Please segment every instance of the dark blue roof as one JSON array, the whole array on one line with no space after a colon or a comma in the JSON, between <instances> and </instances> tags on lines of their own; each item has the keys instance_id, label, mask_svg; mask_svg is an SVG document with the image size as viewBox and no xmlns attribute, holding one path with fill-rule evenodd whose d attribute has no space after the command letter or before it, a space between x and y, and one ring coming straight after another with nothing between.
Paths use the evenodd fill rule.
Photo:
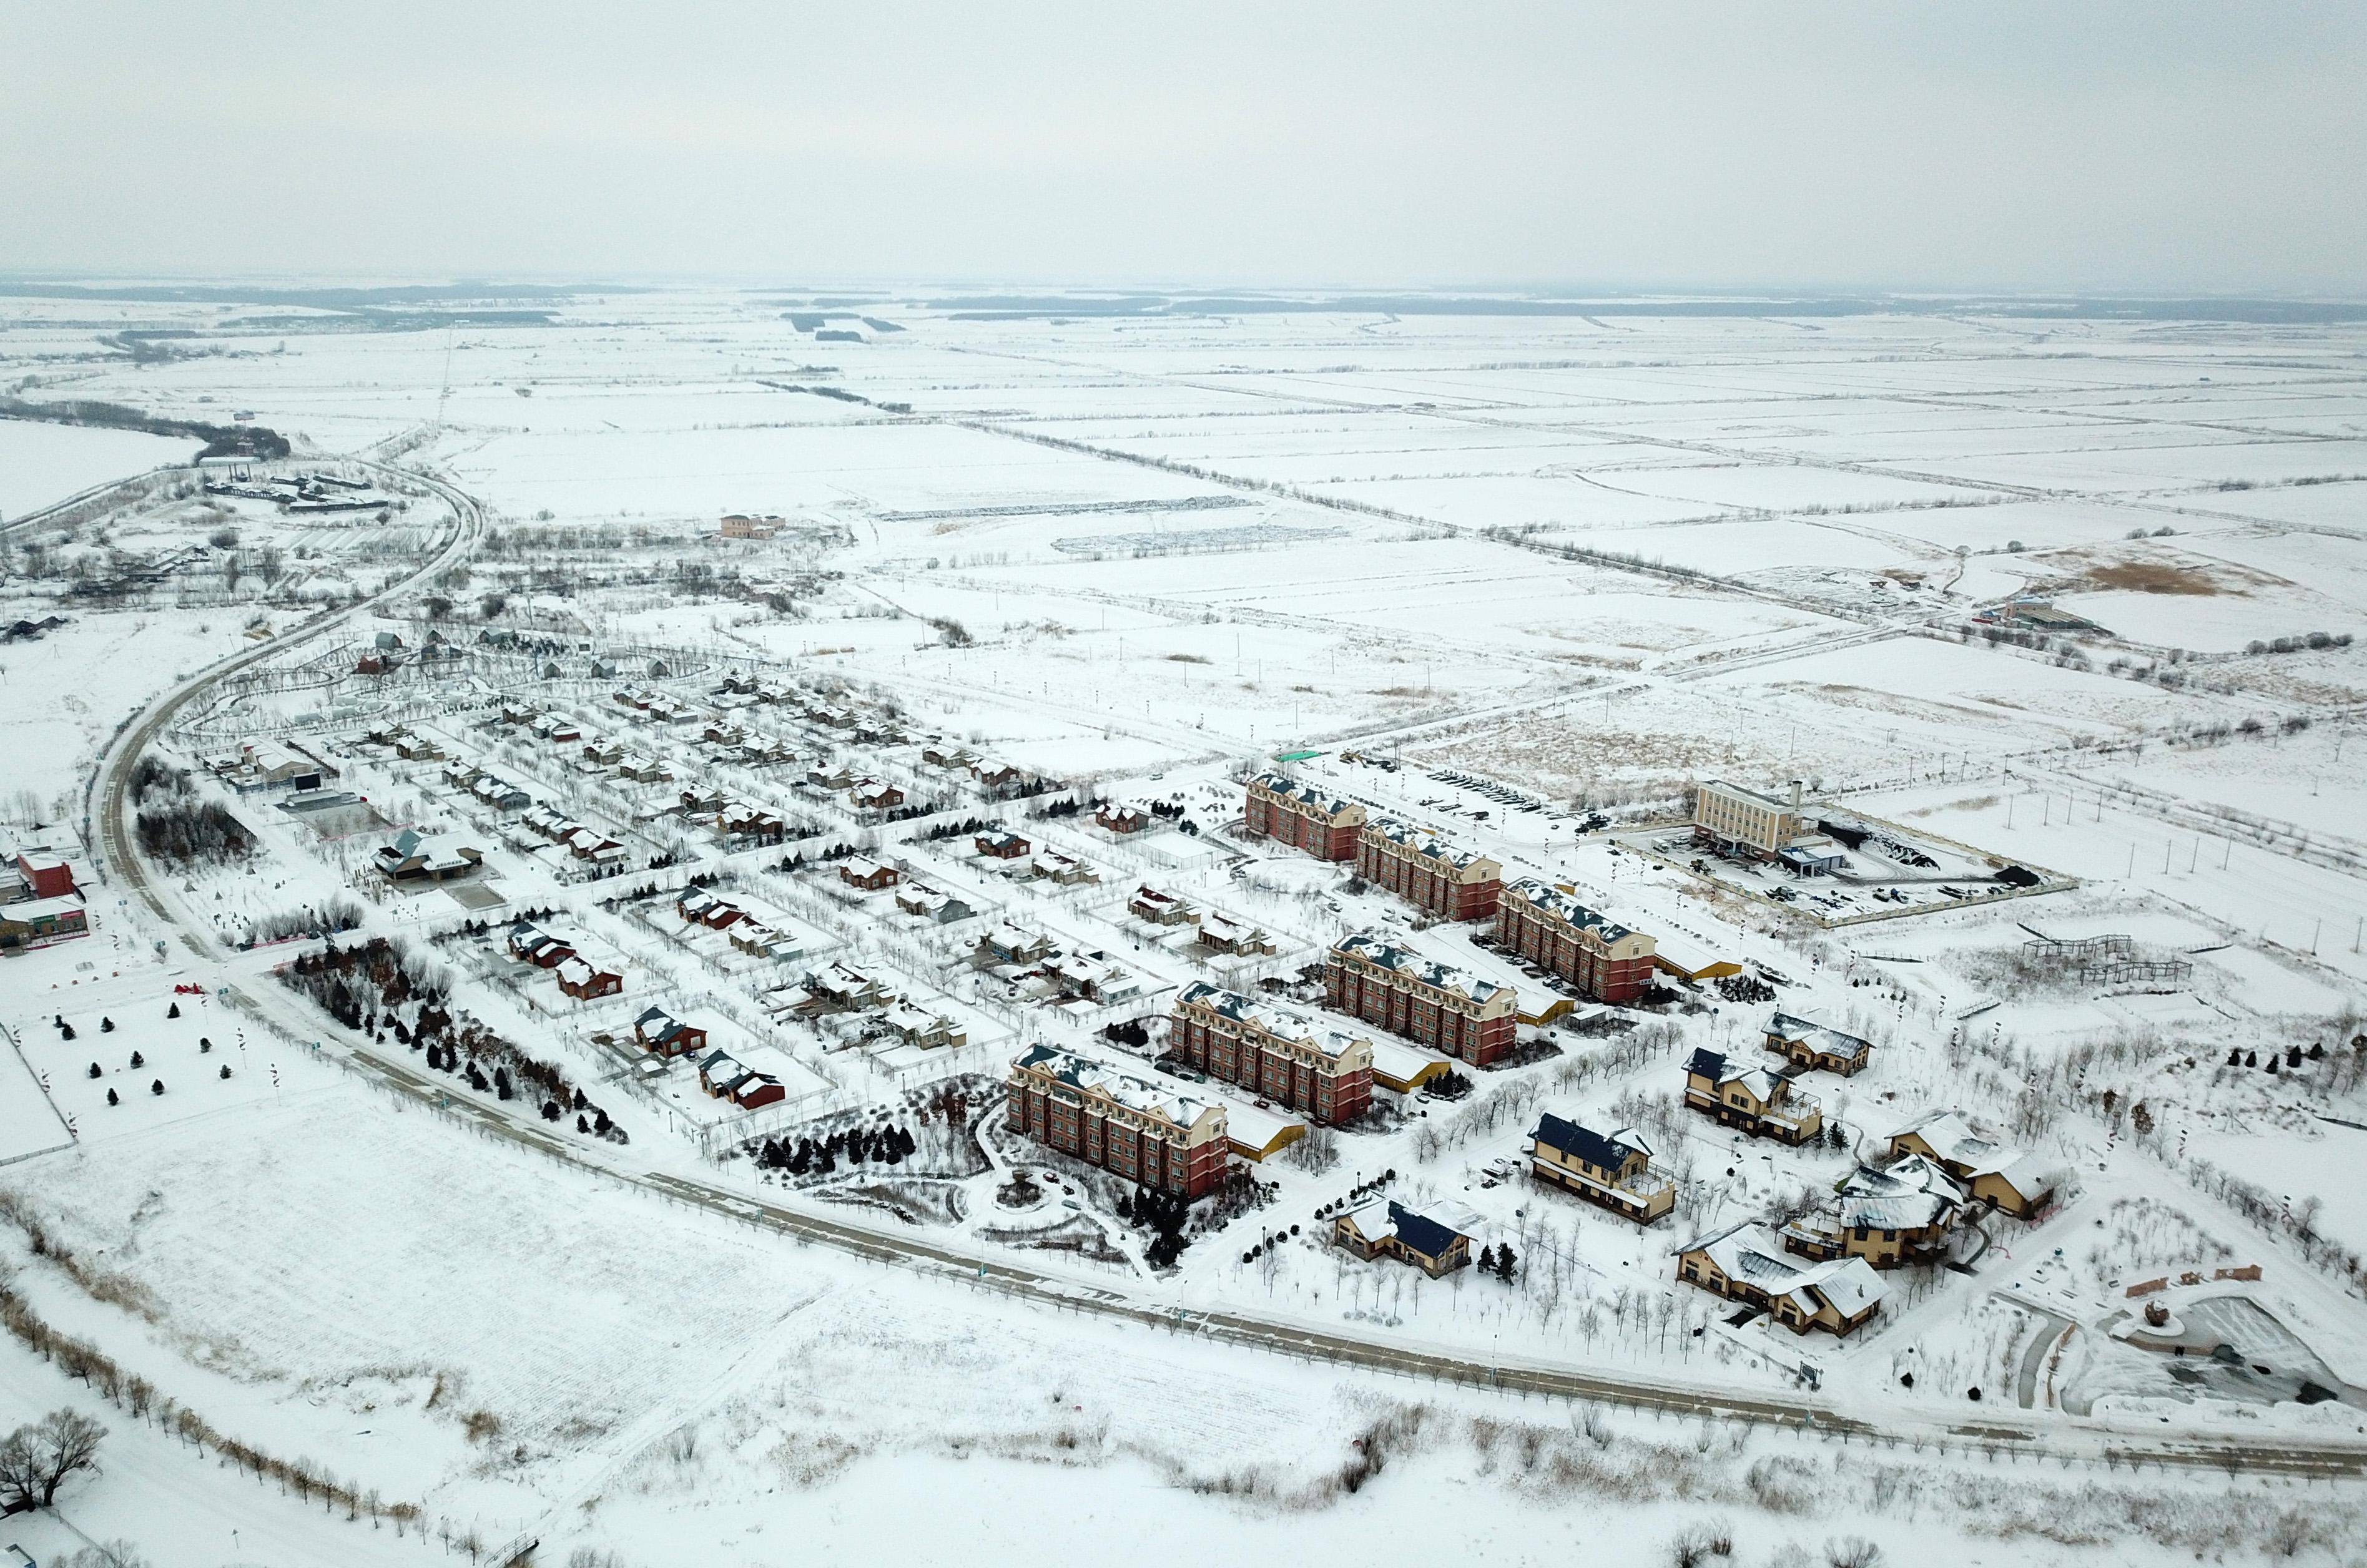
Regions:
<instances>
[{"instance_id":1,"label":"dark blue roof","mask_svg":"<svg viewBox=\"0 0 2367 1568\"><path fill-rule=\"evenodd\" d=\"M1616 1170L1627 1157L1628 1148L1607 1136L1552 1114L1544 1114L1533 1136L1535 1142L1603 1168Z\"/></svg>"},{"instance_id":2,"label":"dark blue roof","mask_svg":"<svg viewBox=\"0 0 2367 1568\"><path fill-rule=\"evenodd\" d=\"M1398 1239L1413 1250L1428 1258L1441 1258L1452 1246L1459 1233L1391 1201L1387 1213Z\"/></svg>"},{"instance_id":3,"label":"dark blue roof","mask_svg":"<svg viewBox=\"0 0 2367 1568\"><path fill-rule=\"evenodd\" d=\"M1689 1074L1705 1077L1715 1081L1723 1081L1726 1057L1720 1053L1704 1048L1697 1048L1690 1060L1687 1068Z\"/></svg>"}]
</instances>

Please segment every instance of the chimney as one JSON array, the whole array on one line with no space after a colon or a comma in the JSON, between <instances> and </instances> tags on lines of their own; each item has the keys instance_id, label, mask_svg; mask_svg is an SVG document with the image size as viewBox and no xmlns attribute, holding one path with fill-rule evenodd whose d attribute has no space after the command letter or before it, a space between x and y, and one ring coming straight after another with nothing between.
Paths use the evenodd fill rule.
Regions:
<instances>
[{"instance_id":1,"label":"chimney","mask_svg":"<svg viewBox=\"0 0 2367 1568\"><path fill-rule=\"evenodd\" d=\"M1802 803L1802 782L1796 779L1790 782L1790 793L1789 808L1795 815L1798 812Z\"/></svg>"}]
</instances>

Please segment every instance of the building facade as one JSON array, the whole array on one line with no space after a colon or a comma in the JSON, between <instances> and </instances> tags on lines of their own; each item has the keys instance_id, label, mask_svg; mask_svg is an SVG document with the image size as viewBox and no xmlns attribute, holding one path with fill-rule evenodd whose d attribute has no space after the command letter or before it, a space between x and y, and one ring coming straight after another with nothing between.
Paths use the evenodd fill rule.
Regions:
<instances>
[{"instance_id":1,"label":"building facade","mask_svg":"<svg viewBox=\"0 0 2367 1568\"><path fill-rule=\"evenodd\" d=\"M1716 780L1696 784L1693 794L1693 834L1695 841L1727 853L1761 860L1772 860L1804 835L1799 783L1793 783L1788 803L1741 786Z\"/></svg>"},{"instance_id":2,"label":"building facade","mask_svg":"<svg viewBox=\"0 0 2367 1568\"><path fill-rule=\"evenodd\" d=\"M1343 1122L1362 1113L1371 1104L1374 1052L1370 1041L1319 1027L1304 1014L1257 1001L1243 993L1196 981L1179 993L1171 1016L1170 1050L1203 1071L1324 1123Z\"/></svg>"},{"instance_id":3,"label":"building facade","mask_svg":"<svg viewBox=\"0 0 2367 1568\"><path fill-rule=\"evenodd\" d=\"M1616 923L1580 904L1572 895L1535 878L1523 878L1504 887L1497 916L1497 940L1503 948L1556 974L1595 999L1622 1004L1633 1001L1651 985L1656 967L1654 939Z\"/></svg>"},{"instance_id":4,"label":"building facade","mask_svg":"<svg viewBox=\"0 0 2367 1568\"><path fill-rule=\"evenodd\" d=\"M1048 1046L1037 1045L1014 1060L1007 1083L1009 1126L1042 1144L1143 1185L1193 1198L1212 1190L1222 1181L1229 1154L1223 1110Z\"/></svg>"},{"instance_id":5,"label":"building facade","mask_svg":"<svg viewBox=\"0 0 2367 1568\"><path fill-rule=\"evenodd\" d=\"M1502 886L1501 863L1475 852L1460 849L1443 836L1391 818L1369 820L1358 835L1355 858L1358 876L1446 920L1456 921L1485 919L1496 912Z\"/></svg>"},{"instance_id":6,"label":"building facade","mask_svg":"<svg viewBox=\"0 0 2367 1568\"><path fill-rule=\"evenodd\" d=\"M1366 820L1365 807L1276 773L1263 773L1251 779L1246 787L1243 825L1250 835L1272 837L1320 859L1345 862L1356 858L1358 839Z\"/></svg>"},{"instance_id":7,"label":"building facade","mask_svg":"<svg viewBox=\"0 0 2367 1568\"><path fill-rule=\"evenodd\" d=\"M1328 1006L1478 1066L1490 1066L1514 1048L1518 1001L1512 989L1392 944L1370 932L1347 938L1329 952L1325 967Z\"/></svg>"},{"instance_id":8,"label":"building facade","mask_svg":"<svg viewBox=\"0 0 2367 1568\"><path fill-rule=\"evenodd\" d=\"M1670 1179L1649 1169L1652 1149L1634 1129L1623 1128L1606 1134L1549 1113L1542 1115L1529 1147L1534 1179L1596 1203L1637 1223L1648 1225L1670 1212L1676 1190Z\"/></svg>"},{"instance_id":9,"label":"building facade","mask_svg":"<svg viewBox=\"0 0 2367 1568\"><path fill-rule=\"evenodd\" d=\"M1756 1136L1769 1136L1797 1145L1822 1134L1821 1105L1812 1097L1793 1093L1793 1080L1772 1071L1728 1060L1721 1053L1698 1048L1688 1062L1684 1100L1688 1107Z\"/></svg>"}]
</instances>

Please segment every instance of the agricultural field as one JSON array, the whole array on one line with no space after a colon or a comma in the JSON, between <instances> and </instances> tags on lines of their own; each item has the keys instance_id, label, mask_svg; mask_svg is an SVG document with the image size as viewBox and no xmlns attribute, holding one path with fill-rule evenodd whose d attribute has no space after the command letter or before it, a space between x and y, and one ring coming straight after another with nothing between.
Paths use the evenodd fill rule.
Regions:
<instances>
[{"instance_id":1,"label":"agricultural field","mask_svg":"<svg viewBox=\"0 0 2367 1568\"><path fill-rule=\"evenodd\" d=\"M2367 690L2367 327L2031 316L1993 301L1781 314L1237 308L988 307L948 292L679 288L540 293L529 308L436 316L126 299L103 321L181 347L133 360L99 341L91 300L1 298L0 604L0 1229L7 1426L65 1404L109 1427L108 1463L19 1539L42 1560L123 1536L161 1562L760 1562L900 1546L924 1562L1132 1549L1147 1526L1304 1557L1354 1533L1375 1562L1431 1562L1441 1497L1460 1553L1513 1562L1599 1552L1597 1517L1645 1562L1698 1534L1744 1562L2349 1561L2367 1466L2367 840L2358 774ZM1566 1128L1640 1156L1664 1204L1642 1224L1542 1174ZM1051 1101L1174 1131L1206 1165L1189 1189L1029 1114ZM1227 1066L1207 1019L1253 1020L1353 1105ZM1384 866L1387 832L1489 891L1466 919ZM1485 1019L1485 1049L1342 978L1380 951L1399 995ZM1576 913L1608 976L1518 934L1515 899ZM63 420L69 400L232 434L199 443ZM1716 784L1784 820L1766 844L1712 818Z\"/></svg>"}]
</instances>

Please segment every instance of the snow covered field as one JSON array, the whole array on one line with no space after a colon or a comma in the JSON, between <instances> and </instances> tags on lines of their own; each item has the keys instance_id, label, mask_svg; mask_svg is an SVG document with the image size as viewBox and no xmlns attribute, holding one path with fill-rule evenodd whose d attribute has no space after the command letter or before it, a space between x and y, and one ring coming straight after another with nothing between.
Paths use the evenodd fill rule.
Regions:
<instances>
[{"instance_id":1,"label":"snow covered field","mask_svg":"<svg viewBox=\"0 0 2367 1568\"><path fill-rule=\"evenodd\" d=\"M323 332L143 301L119 324L190 330L221 351L130 367L94 345L88 305L11 299L0 370L75 359L75 394L197 421L247 408L296 450L236 479L180 472L115 513L5 536L0 649L0 847L62 844L83 869L91 934L0 960L0 1183L13 1297L238 1440L379 1496L325 1507L174 1439L10 1339L6 1423L71 1401L119 1429L67 1517L173 1562L423 1561L539 1538L538 1562L663 1565L878 1551L931 1497L922 1562L1138 1551L1147 1529L1313 1559L1663 1562L1681 1530L1729 1530L1740 1562L1844 1561L1843 1536L1950 1561L2160 1562L2354 1547L2367 1407L2367 1227L2354 1190L2367 1117L2367 839L2355 784L2366 683L2361 329L2079 323L1898 313L1777 318L991 312L866 294L847 342L813 339L802 297L691 289L555 299L548 321ZM1206 981L1388 1042L1324 1001L1324 953L1365 931L1517 993L1517 1052L1268 1154L1165 1238L1127 1184L1026 1137L1001 1099L1012 1057L1039 1042L1285 1134L1300 1118L1166 1056L1176 998ZM1741 1222L1811 1217L1913 1117L1951 1109L2063 1176L2042 1216L1976 1215L1850 1337L1801 1336L1677 1277L1683 1244ZM1608 1006L1462 926L1241 827L1244 779L1274 765L1360 807L1421 824L1716 968ZM1851 853L1849 894L1780 872L1688 872L1692 784L1805 790L1811 819L1886 824L1911 860ZM1872 1042L1863 1073L1800 1072L1830 1132L1798 1146L1739 1134L1682 1102L1695 1050L1775 1067L1759 1039L1779 1008ZM1641 1132L1679 1196L1648 1229L1530 1179L1529 1138L1544 1114ZM187 454L146 438L0 420L0 518ZM118 864L83 814L119 727L181 677L242 652L255 660L172 716L131 805L152 858ZM1425 1273L1334 1245L1333 1217L1378 1195L1446 1215L1507 1269ZM412 977L342 1023L289 985L329 912L401 947ZM1805 1433L1489 1390L1494 1368L1819 1415ZM2233 1462L2131 1477L2092 1463L2107 1445L2271 1438L2344 1472L2330 1490ZM2129 1335L2151 1278L2270 1372L2187 1380ZM1445 1382L1206 1337L1193 1325L1229 1316L1464 1369ZM495 1088L425 1048L439 1012L487 1058L560 1075L583 1100ZM390 884L374 861L408 827L471 853L448 879ZM582 998L511 943L526 918L621 987ZM2111 938L2132 969L2090 971L2030 943ZM646 1053L651 1009L710 1032L670 1062ZM2061 874L2017 897L1958 897L2013 865ZM759 1206L869 1238L798 1241ZM1144 919L1142 889L1195 907L1198 925ZM446 539L459 565L393 592ZM361 600L366 613L308 640L311 616ZM2029 1443L2030 1483L1981 1443Z\"/></svg>"}]
</instances>

